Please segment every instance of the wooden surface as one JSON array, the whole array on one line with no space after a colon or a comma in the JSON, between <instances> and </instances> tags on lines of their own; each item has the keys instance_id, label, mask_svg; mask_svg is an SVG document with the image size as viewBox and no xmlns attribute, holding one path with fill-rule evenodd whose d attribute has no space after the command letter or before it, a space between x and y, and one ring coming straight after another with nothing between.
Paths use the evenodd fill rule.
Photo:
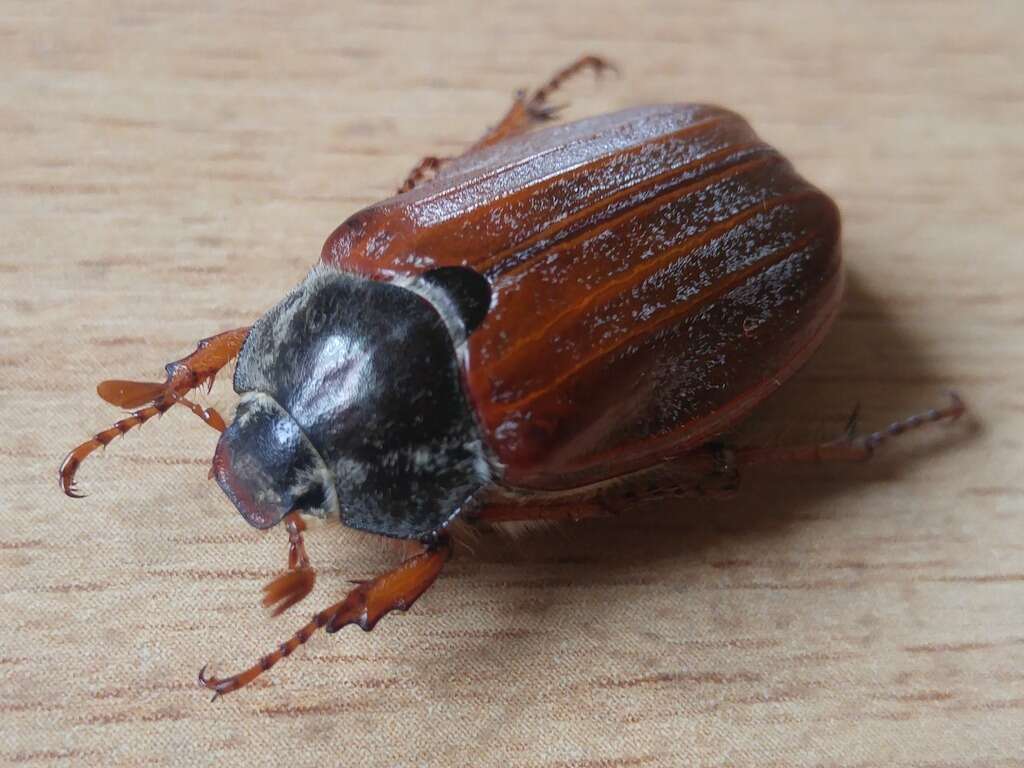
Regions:
<instances>
[{"instance_id":1,"label":"wooden surface","mask_svg":"<svg viewBox=\"0 0 1024 768\"><path fill-rule=\"evenodd\" d=\"M628 766L1003 766L1024 764L1024 336L1024 55L1024 6L1017 2L709 2L697 3L295 3L285 11L261 4L210 13L207 3L11 3L0 7L0 333L0 521L0 763L21 765L408 765L597 768ZM64 451L119 415L94 396L94 382L109 376L153 377L202 336L251 321L301 278L340 219L389 192L423 154L456 152L499 116L516 87L534 84L583 51L606 54L624 71L620 79L573 84L571 116L651 101L707 99L736 109L840 202L850 286L838 327L810 365L759 415L747 434L777 443L837 433L857 400L866 426L942 401L944 388L958 387L974 409L975 421L920 435L870 465L758 474L734 502L669 504L624 518L474 541L410 614L386 619L375 632L319 637L252 689L210 705L192 681L203 661L224 674L252 661L356 579L394 562L394 553L337 525L314 525L307 540L321 577L314 595L290 614L270 622L258 606L259 589L285 562L284 533L250 530L206 476L215 436L188 412L174 413L120 442L80 472L88 498L75 502L58 493L54 472ZM231 410L231 388L222 381L206 401Z\"/></svg>"}]
</instances>

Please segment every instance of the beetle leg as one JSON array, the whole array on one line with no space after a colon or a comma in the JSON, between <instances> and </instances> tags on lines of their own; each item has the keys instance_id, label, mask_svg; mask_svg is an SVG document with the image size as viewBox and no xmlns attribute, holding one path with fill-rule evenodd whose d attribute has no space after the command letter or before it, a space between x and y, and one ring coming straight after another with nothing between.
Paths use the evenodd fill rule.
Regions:
<instances>
[{"instance_id":1,"label":"beetle leg","mask_svg":"<svg viewBox=\"0 0 1024 768\"><path fill-rule=\"evenodd\" d=\"M951 401L946 407L934 409L894 422L883 430L857 437L855 433L857 410L853 413L842 438L827 442L787 447L768 447L752 446L729 448L717 442L708 443L652 470L647 481L648 487L637 494L628 484L610 491L609 500L648 499L661 495L729 496L738 488L740 473L744 468L757 465L835 462L858 462L870 459L879 446L897 436L932 423L958 419L967 409L957 394L951 394Z\"/></svg>"},{"instance_id":2,"label":"beetle leg","mask_svg":"<svg viewBox=\"0 0 1024 768\"><path fill-rule=\"evenodd\" d=\"M733 449L717 442L709 442L689 452L631 476L626 476L601 491L583 491L575 498L565 495L556 500L540 501L528 498L521 503L498 502L484 507L474 516L479 520L494 523L547 520L576 520L613 514L619 508L663 497L708 496L728 497L738 488L740 470L751 465L863 461L869 459L882 444L906 432L937 422L958 419L967 409L957 394L951 394L951 402L944 408L932 409L895 422L882 430L858 437L853 433L856 423L856 410L842 438L828 442L790 447L765 447L751 446Z\"/></svg>"},{"instance_id":3,"label":"beetle leg","mask_svg":"<svg viewBox=\"0 0 1024 768\"><path fill-rule=\"evenodd\" d=\"M175 395L172 398L174 402L185 406L207 424L219 432L224 432L226 429L226 424L223 418L217 410L211 407L205 408L190 400L183 396Z\"/></svg>"},{"instance_id":4,"label":"beetle leg","mask_svg":"<svg viewBox=\"0 0 1024 768\"><path fill-rule=\"evenodd\" d=\"M336 632L349 624L356 624L365 631L370 631L383 616L394 610L407 611L435 580L451 552L450 544L444 537L409 559L396 568L369 581L361 582L341 601L319 612L289 639L254 665L240 673L225 678L207 677L205 665L199 672L198 680L200 685L214 692L214 699L248 684L307 642L318 629L325 628L328 633Z\"/></svg>"},{"instance_id":5,"label":"beetle leg","mask_svg":"<svg viewBox=\"0 0 1024 768\"><path fill-rule=\"evenodd\" d=\"M573 522L596 517L606 517L612 514L612 510L598 501L586 501L577 503L541 504L525 502L521 504L512 504L502 503L485 505L474 516L474 520L490 523L497 523L543 521L569 521Z\"/></svg>"},{"instance_id":6,"label":"beetle leg","mask_svg":"<svg viewBox=\"0 0 1024 768\"><path fill-rule=\"evenodd\" d=\"M555 118L560 107L553 107L547 103L549 97L567 81L582 71L589 69L599 75L606 70L616 71L613 65L601 57L587 55L581 58L558 72L547 82L531 94L521 90L517 95L511 107L498 124L490 128L468 151L475 151L527 131L539 123Z\"/></svg>"},{"instance_id":7,"label":"beetle leg","mask_svg":"<svg viewBox=\"0 0 1024 768\"><path fill-rule=\"evenodd\" d=\"M882 430L861 436L856 436L857 409L852 415L841 438L827 442L787 447L768 447L752 446L729 448L720 443L711 442L651 470L647 477L641 475L636 479L647 487L635 488L628 482L610 491L606 501L648 499L660 496L729 496L738 488L740 472L745 468L756 465L837 462L856 462L868 460L882 444L906 432L937 422L958 419L967 409L957 394L950 394L951 400L947 407L929 410L895 422Z\"/></svg>"},{"instance_id":8,"label":"beetle leg","mask_svg":"<svg viewBox=\"0 0 1024 768\"><path fill-rule=\"evenodd\" d=\"M173 401L161 401L160 403L132 412L130 416L117 422L111 427L95 435L89 440L76 447L66 455L59 469L59 480L64 493L73 498L80 498L84 495L78 491L74 480L75 474L82 461L94 451L109 444L115 438L144 423L154 416L164 413L173 405Z\"/></svg>"},{"instance_id":9,"label":"beetle leg","mask_svg":"<svg viewBox=\"0 0 1024 768\"><path fill-rule=\"evenodd\" d=\"M315 585L316 573L312 567L304 545L303 532L307 528L299 512L291 512L283 519L289 538L288 569L263 587L264 596L262 600L263 607L272 608L272 616L279 615L306 597Z\"/></svg>"},{"instance_id":10,"label":"beetle leg","mask_svg":"<svg viewBox=\"0 0 1024 768\"><path fill-rule=\"evenodd\" d=\"M545 521L577 521L594 518L614 516L640 503L665 498L707 496L730 497L738 486L738 471L733 452L721 449L716 445L707 445L647 470L622 478L599 491L584 490L577 496L567 495L558 500L525 499L517 504L500 502L487 505L474 515L474 519L490 523Z\"/></svg>"},{"instance_id":11,"label":"beetle leg","mask_svg":"<svg viewBox=\"0 0 1024 768\"><path fill-rule=\"evenodd\" d=\"M428 156L422 159L410 172L401 186L397 190L399 194L412 190L415 187L430 174L437 171L440 167L450 159L446 157Z\"/></svg>"},{"instance_id":12,"label":"beetle leg","mask_svg":"<svg viewBox=\"0 0 1024 768\"><path fill-rule=\"evenodd\" d=\"M524 90L518 91L510 108L498 123L487 131L482 138L469 147L464 155L528 131L539 123L554 119L562 107L547 104L548 98L567 81L584 70L590 69L599 75L606 70L617 71L611 63L599 57L588 55L581 58L559 71L547 82L531 94ZM430 174L438 171L453 158L445 157L427 156L410 172L397 192L404 193L414 188Z\"/></svg>"},{"instance_id":13,"label":"beetle leg","mask_svg":"<svg viewBox=\"0 0 1024 768\"><path fill-rule=\"evenodd\" d=\"M739 466L749 466L767 464L840 462L855 462L868 460L882 444L905 433L936 422L956 420L966 412L966 405L956 393L950 393L950 402L946 407L929 410L894 422L882 430L858 437L852 433L856 420L856 411L851 420L851 424L842 438L824 443L790 447L749 447L737 449L734 455Z\"/></svg>"},{"instance_id":14,"label":"beetle leg","mask_svg":"<svg viewBox=\"0 0 1024 768\"><path fill-rule=\"evenodd\" d=\"M589 69L599 76L606 71L618 72L615 66L605 59L594 55L586 55L559 71L546 83L534 92L529 101L531 109L535 112L544 110L547 99L567 81L582 71ZM541 119L548 119L545 114Z\"/></svg>"},{"instance_id":15,"label":"beetle leg","mask_svg":"<svg viewBox=\"0 0 1024 768\"><path fill-rule=\"evenodd\" d=\"M200 341L193 353L166 366L167 376L165 382L144 382L109 380L101 382L96 389L100 397L113 405L134 410L129 417L119 421L110 428L97 434L68 453L61 465L59 472L60 485L66 494L73 497L80 497L74 482L75 474L82 461L91 453L178 403L185 405L211 426L221 432L225 427L224 420L216 410L202 408L184 397L190 390L204 384L211 386L216 373L237 356L248 333L249 328L238 328Z\"/></svg>"},{"instance_id":16,"label":"beetle leg","mask_svg":"<svg viewBox=\"0 0 1024 768\"><path fill-rule=\"evenodd\" d=\"M181 398L191 390L203 384L211 385L218 372L237 356L250 328L246 327L224 332L200 341L195 351L189 355L165 366L167 377L163 383L110 380L101 382L96 389L101 398L114 405L125 408L133 408L163 398Z\"/></svg>"}]
</instances>

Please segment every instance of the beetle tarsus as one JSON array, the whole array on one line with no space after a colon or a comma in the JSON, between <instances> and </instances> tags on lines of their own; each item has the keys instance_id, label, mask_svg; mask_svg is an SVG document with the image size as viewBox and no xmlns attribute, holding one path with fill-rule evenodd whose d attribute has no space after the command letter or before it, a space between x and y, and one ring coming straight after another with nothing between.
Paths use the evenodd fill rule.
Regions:
<instances>
[{"instance_id":1,"label":"beetle tarsus","mask_svg":"<svg viewBox=\"0 0 1024 768\"><path fill-rule=\"evenodd\" d=\"M950 402L946 407L931 409L894 422L884 429L859 437L847 430L843 437L829 442L792 447L780 447L766 448L754 446L738 449L737 456L740 466L767 464L842 462L856 462L869 460L883 444L903 434L933 423L958 420L967 410L965 403L955 392L949 392Z\"/></svg>"},{"instance_id":2,"label":"beetle tarsus","mask_svg":"<svg viewBox=\"0 0 1024 768\"><path fill-rule=\"evenodd\" d=\"M499 123L487 131L483 137L468 150L473 151L529 130L534 124L555 120L568 104L550 105L546 102L566 81L585 70L590 69L599 77L606 71L618 73L617 68L607 60L588 54L559 71L532 94L523 89L517 92L512 106ZM410 171L402 185L398 189L398 193L408 192L452 159L447 157L427 156L422 159L419 164Z\"/></svg>"},{"instance_id":3,"label":"beetle tarsus","mask_svg":"<svg viewBox=\"0 0 1024 768\"><path fill-rule=\"evenodd\" d=\"M143 424L154 416L161 414L172 406L174 401L161 401L148 407L132 412L130 416L120 420L111 427L97 434L68 453L60 466L58 475L60 484L65 494L73 498L81 498L85 495L77 491L75 476L84 459L99 448L104 448L114 439Z\"/></svg>"},{"instance_id":4,"label":"beetle tarsus","mask_svg":"<svg viewBox=\"0 0 1024 768\"><path fill-rule=\"evenodd\" d=\"M204 663L198 674L197 679L199 687L214 691L210 699L211 704L215 701L222 695L222 691L217 688L217 678L207 678L206 671L209 665Z\"/></svg>"},{"instance_id":5,"label":"beetle tarsus","mask_svg":"<svg viewBox=\"0 0 1024 768\"><path fill-rule=\"evenodd\" d=\"M556 119L561 111L566 108L567 104L547 105L547 100L571 78L586 70L592 70L598 78L607 70L618 74L618 69L606 59L588 54L559 71L544 84L531 93L521 90L517 92L512 106L499 123L487 131L484 136L471 147L469 151L474 151L529 130L535 124ZM411 190L431 175L437 172L453 158L426 156L410 172L398 190L400 194Z\"/></svg>"},{"instance_id":6,"label":"beetle tarsus","mask_svg":"<svg viewBox=\"0 0 1024 768\"><path fill-rule=\"evenodd\" d=\"M884 429L852 440L855 445L861 445L869 457L884 442L925 425L942 421L954 421L960 418L966 411L966 406L963 400L956 392L949 391L950 403L945 408L933 409L893 422Z\"/></svg>"},{"instance_id":7,"label":"beetle tarsus","mask_svg":"<svg viewBox=\"0 0 1024 768\"><path fill-rule=\"evenodd\" d=\"M408 610L436 579L451 552L450 544L446 538L440 538L436 543L403 562L395 569L363 583L351 590L343 600L319 612L287 640L246 670L226 678L206 677L206 665L199 671L198 680L201 686L214 692L215 698L247 685L304 644L322 627L331 634L350 624L355 624L369 632L384 615L394 610Z\"/></svg>"},{"instance_id":8,"label":"beetle tarsus","mask_svg":"<svg viewBox=\"0 0 1024 768\"><path fill-rule=\"evenodd\" d=\"M618 70L614 65L604 58L587 54L558 72L546 83L534 92L530 99L528 108L541 107L544 103L553 93L561 88L564 83L579 73L588 69L592 70L598 78L607 70L618 75Z\"/></svg>"}]
</instances>

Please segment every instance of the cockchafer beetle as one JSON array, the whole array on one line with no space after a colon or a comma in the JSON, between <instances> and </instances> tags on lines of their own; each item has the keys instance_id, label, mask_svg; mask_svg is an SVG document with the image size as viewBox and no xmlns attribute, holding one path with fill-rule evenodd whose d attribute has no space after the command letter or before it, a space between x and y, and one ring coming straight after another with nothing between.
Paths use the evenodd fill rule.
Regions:
<instances>
[{"instance_id":1,"label":"cockchafer beetle","mask_svg":"<svg viewBox=\"0 0 1024 768\"><path fill-rule=\"evenodd\" d=\"M831 199L804 180L736 114L716 106L683 104L640 107L538 130L555 113L547 99L564 81L581 70L609 68L603 59L584 56L531 94L520 93L503 119L459 157L423 159L394 197L354 214L327 238L318 264L300 285L252 325L205 339L193 354L168 365L164 383L105 381L97 389L103 400L135 412L69 453L59 471L63 490L75 497L74 473L87 454L179 403L221 432L211 473L245 519L258 529L284 522L290 541L288 570L265 587L264 603L279 613L306 597L315 581L302 541L302 514L338 518L351 528L422 543L422 550L385 575L361 583L254 666L228 678L198 677L215 697L246 685L325 627L329 633L353 623L369 631L386 612L408 609L436 578L451 551L447 530L453 519L496 522L585 518L648 491L674 495L732 488L741 469L754 464L862 460L886 439L923 424L958 417L965 409L960 399L866 436L793 447L722 448L715 440L781 385L818 347L837 313L842 287L838 210ZM234 388L241 398L232 424L186 397L237 356Z\"/></svg>"}]
</instances>

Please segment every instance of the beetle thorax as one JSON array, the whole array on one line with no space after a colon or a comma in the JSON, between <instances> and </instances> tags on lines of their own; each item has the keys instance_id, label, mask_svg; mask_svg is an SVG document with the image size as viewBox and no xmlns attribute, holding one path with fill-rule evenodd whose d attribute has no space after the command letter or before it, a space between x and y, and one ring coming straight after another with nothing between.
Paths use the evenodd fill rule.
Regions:
<instances>
[{"instance_id":1,"label":"beetle thorax","mask_svg":"<svg viewBox=\"0 0 1024 768\"><path fill-rule=\"evenodd\" d=\"M405 538L429 536L448 523L491 478L491 468L474 415L462 389L457 346L464 339L454 338L448 308L435 306L428 292L363 278L321 267L254 325L240 355L234 383L242 398L234 421L222 438L215 467L220 485L251 524L268 528L293 509L320 516L338 515L350 527Z\"/></svg>"}]
</instances>

